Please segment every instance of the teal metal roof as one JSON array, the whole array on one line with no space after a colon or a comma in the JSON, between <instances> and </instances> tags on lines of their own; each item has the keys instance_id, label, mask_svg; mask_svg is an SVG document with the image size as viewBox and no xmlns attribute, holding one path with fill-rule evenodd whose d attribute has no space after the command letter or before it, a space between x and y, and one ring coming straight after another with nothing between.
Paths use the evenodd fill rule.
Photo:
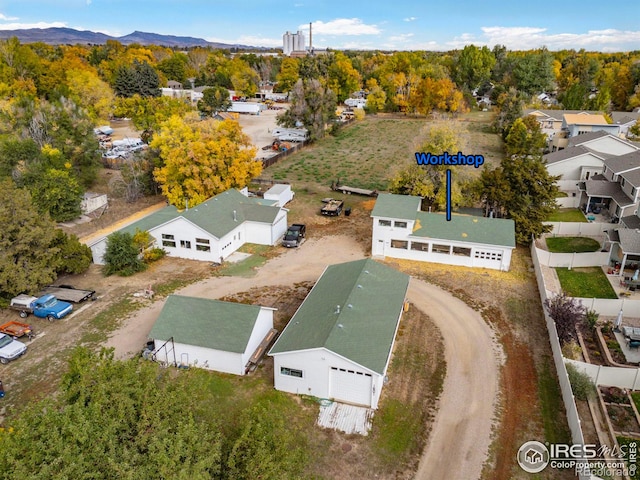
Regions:
<instances>
[{"instance_id":1,"label":"teal metal roof","mask_svg":"<svg viewBox=\"0 0 640 480\"><path fill-rule=\"evenodd\" d=\"M451 221L446 221L446 214L422 212L417 212L416 221L411 237L417 237L493 245L511 247L515 248L515 228L514 221L510 219L501 219L462 215L452 215Z\"/></svg>"},{"instance_id":2,"label":"teal metal roof","mask_svg":"<svg viewBox=\"0 0 640 480\"><path fill-rule=\"evenodd\" d=\"M175 295L170 295L167 299L164 306L149 335L152 339L165 341L173 337L174 342L236 353L244 353L260 311L260 306L226 302L215 300Z\"/></svg>"},{"instance_id":3,"label":"teal metal roof","mask_svg":"<svg viewBox=\"0 0 640 480\"><path fill-rule=\"evenodd\" d=\"M416 196L401 195L393 194L385 194L383 193L378 195L374 208L371 214L372 217L381 217L414 220L421 205L421 198Z\"/></svg>"},{"instance_id":4,"label":"teal metal roof","mask_svg":"<svg viewBox=\"0 0 640 480\"><path fill-rule=\"evenodd\" d=\"M269 355L318 348L325 348L379 374L383 374L389 358L400 313L404 303L410 276L369 259L355 261L329 266L320 278L271 349Z\"/></svg>"},{"instance_id":5,"label":"teal metal roof","mask_svg":"<svg viewBox=\"0 0 640 480\"><path fill-rule=\"evenodd\" d=\"M179 211L173 206L169 206L123 228L119 231L135 234L136 229L148 231L176 218L181 217L193 223L218 239L235 229L239 224L245 221L252 221L268 223L272 224L280 211L279 207L265 205L262 199L247 197L235 189L230 189L211 198L194 207L187 210Z\"/></svg>"}]
</instances>

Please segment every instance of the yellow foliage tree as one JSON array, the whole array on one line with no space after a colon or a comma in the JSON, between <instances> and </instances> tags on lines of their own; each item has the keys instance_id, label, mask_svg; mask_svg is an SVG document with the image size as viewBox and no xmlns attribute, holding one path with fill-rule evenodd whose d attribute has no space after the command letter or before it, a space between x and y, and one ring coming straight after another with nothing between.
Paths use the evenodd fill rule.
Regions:
<instances>
[{"instance_id":1,"label":"yellow foliage tree","mask_svg":"<svg viewBox=\"0 0 640 480\"><path fill-rule=\"evenodd\" d=\"M245 187L251 179L259 175L262 170L262 163L255 160L256 149L252 147L249 139L243 132L238 122L231 120L218 121L211 119L200 122L189 123L175 115L161 124L160 129L151 143L152 147L159 150L163 165L154 171L154 178L160 183L162 191L169 203L179 208L194 206L227 189Z\"/></svg>"},{"instance_id":2,"label":"yellow foliage tree","mask_svg":"<svg viewBox=\"0 0 640 480\"><path fill-rule=\"evenodd\" d=\"M71 98L79 105L87 109L92 120L96 122L106 122L109 118L113 108L115 95L109 84L100 79L96 73L88 70L73 69L66 72L67 84L71 94Z\"/></svg>"}]
</instances>

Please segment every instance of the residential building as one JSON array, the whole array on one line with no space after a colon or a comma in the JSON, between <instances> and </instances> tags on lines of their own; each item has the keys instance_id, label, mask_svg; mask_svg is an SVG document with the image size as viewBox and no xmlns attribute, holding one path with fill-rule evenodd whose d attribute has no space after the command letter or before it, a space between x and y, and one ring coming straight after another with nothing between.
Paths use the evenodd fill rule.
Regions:
<instances>
[{"instance_id":1,"label":"residential building","mask_svg":"<svg viewBox=\"0 0 640 480\"><path fill-rule=\"evenodd\" d=\"M370 259L366 259L328 266L274 344L269 353L274 359L274 385L277 390L335 400L341 402L376 408L384 385L405 301L409 280L409 276Z\"/></svg>"},{"instance_id":2,"label":"residential building","mask_svg":"<svg viewBox=\"0 0 640 480\"><path fill-rule=\"evenodd\" d=\"M371 216L373 220L372 255L471 267L487 268L505 271L509 270L512 252L515 247L515 228L513 220L460 215L452 215L449 222L445 214L424 212L420 211L421 197L390 194L379 194Z\"/></svg>"}]
</instances>

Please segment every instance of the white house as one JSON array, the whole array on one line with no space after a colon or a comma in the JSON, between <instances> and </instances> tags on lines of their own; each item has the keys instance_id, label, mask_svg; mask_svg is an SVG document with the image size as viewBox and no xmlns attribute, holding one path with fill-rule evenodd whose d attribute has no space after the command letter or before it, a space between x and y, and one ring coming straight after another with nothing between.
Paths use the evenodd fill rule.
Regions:
<instances>
[{"instance_id":1,"label":"white house","mask_svg":"<svg viewBox=\"0 0 640 480\"><path fill-rule=\"evenodd\" d=\"M602 174L605 157L603 154L592 150L582 145L578 145L560 150L544 155L543 158L546 163L547 169L551 175L560 177L557 182L561 191L576 192L578 182L588 180L596 174Z\"/></svg>"},{"instance_id":2,"label":"white house","mask_svg":"<svg viewBox=\"0 0 640 480\"><path fill-rule=\"evenodd\" d=\"M340 402L377 408L384 383L405 301L410 276L369 259L328 266L273 346L268 354L274 358L274 382L276 390L333 399Z\"/></svg>"},{"instance_id":3,"label":"white house","mask_svg":"<svg viewBox=\"0 0 640 480\"><path fill-rule=\"evenodd\" d=\"M265 200L273 201L277 206L283 207L294 198L294 193L291 188L291 185L287 184L275 184L265 192L263 196Z\"/></svg>"},{"instance_id":4,"label":"white house","mask_svg":"<svg viewBox=\"0 0 640 480\"><path fill-rule=\"evenodd\" d=\"M513 220L460 215L452 215L451 220L447 222L446 215L438 213L429 213L420 211L421 197L390 194L379 194L371 215L373 219L372 255L471 267L489 268L505 271L509 270L512 252L515 247L515 229Z\"/></svg>"},{"instance_id":5,"label":"white house","mask_svg":"<svg viewBox=\"0 0 640 480\"><path fill-rule=\"evenodd\" d=\"M273 329L273 309L266 307L175 295L170 295L148 336L154 341L154 355L156 360L176 365L193 366L243 376L249 369L253 355L259 350L265 339L271 337Z\"/></svg>"},{"instance_id":6,"label":"white house","mask_svg":"<svg viewBox=\"0 0 640 480\"><path fill-rule=\"evenodd\" d=\"M194 207L180 211L170 205L119 230L133 234L138 230L148 232L153 237L155 245L166 250L169 256L197 260L217 262L228 257L245 243L252 243L266 245L275 245L284 234L287 227L287 209L274 205L273 201L247 197L233 188L209 199ZM90 243L94 263L102 265L107 242L107 235Z\"/></svg>"}]
</instances>

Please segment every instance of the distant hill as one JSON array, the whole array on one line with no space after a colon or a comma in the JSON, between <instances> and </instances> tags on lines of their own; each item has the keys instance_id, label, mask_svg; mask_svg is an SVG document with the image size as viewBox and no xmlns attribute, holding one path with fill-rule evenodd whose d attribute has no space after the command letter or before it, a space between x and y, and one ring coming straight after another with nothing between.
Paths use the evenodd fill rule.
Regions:
<instances>
[{"instance_id":1,"label":"distant hill","mask_svg":"<svg viewBox=\"0 0 640 480\"><path fill-rule=\"evenodd\" d=\"M198 46L228 49L236 48L241 49L247 49L264 48L244 45L209 42L200 38L166 35L136 31L130 34L120 37L114 37L102 33L64 28L53 28L36 29L0 30L0 39L7 39L15 36L23 43L31 43L40 42L53 45L66 44L105 44L107 40L115 40L125 45L136 43L143 45L159 45L171 47L189 47Z\"/></svg>"}]
</instances>

